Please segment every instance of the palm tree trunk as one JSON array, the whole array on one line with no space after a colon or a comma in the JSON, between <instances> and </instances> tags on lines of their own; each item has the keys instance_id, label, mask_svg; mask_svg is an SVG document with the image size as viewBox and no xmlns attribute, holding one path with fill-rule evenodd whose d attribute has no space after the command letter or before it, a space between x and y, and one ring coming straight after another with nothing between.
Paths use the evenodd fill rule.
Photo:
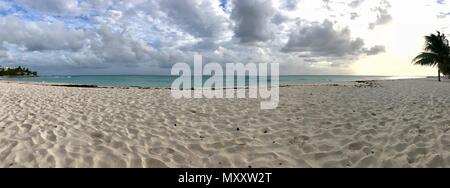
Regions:
<instances>
[{"instance_id":1,"label":"palm tree trunk","mask_svg":"<svg viewBox=\"0 0 450 188\"><path fill-rule=\"evenodd\" d=\"M441 72L439 67L438 70L438 81L441 82Z\"/></svg>"}]
</instances>

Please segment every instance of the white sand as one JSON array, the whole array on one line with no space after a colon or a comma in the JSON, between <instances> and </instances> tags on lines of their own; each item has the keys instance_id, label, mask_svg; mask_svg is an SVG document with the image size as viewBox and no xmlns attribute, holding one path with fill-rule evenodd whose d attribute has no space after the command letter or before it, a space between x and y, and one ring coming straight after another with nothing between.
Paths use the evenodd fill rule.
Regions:
<instances>
[{"instance_id":1,"label":"white sand","mask_svg":"<svg viewBox=\"0 0 450 188\"><path fill-rule=\"evenodd\" d=\"M169 90L74 88L0 82L0 167L250 167L450 167L450 82L439 83L431 79L415 80L378 81L379 87L355 87L353 82L334 86L293 86L280 88L280 104L277 110L262 111L258 100L238 99L193 99L175 100L171 98Z\"/></svg>"}]
</instances>

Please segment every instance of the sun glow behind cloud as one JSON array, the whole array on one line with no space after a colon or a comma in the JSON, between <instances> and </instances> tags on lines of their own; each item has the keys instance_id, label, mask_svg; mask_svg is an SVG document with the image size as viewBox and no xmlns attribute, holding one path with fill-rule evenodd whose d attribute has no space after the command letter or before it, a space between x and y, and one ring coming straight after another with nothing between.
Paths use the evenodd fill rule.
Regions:
<instances>
[{"instance_id":1,"label":"sun glow behind cloud","mask_svg":"<svg viewBox=\"0 0 450 188\"><path fill-rule=\"evenodd\" d=\"M411 64L411 60L423 49L424 41L424 36L429 34L438 30L443 32L449 35L449 31L447 26L450 20L446 17L439 17L439 13L450 12L450 7L446 4L439 4L435 1L425 0L407 2L399 0L390 1L391 7L392 22L383 26L372 32L365 38L368 42L376 41L381 42L386 48L386 53L372 57L362 58L355 63L353 68L357 74L396 75L437 75L436 69L431 67L425 67L415 66Z\"/></svg>"}]
</instances>

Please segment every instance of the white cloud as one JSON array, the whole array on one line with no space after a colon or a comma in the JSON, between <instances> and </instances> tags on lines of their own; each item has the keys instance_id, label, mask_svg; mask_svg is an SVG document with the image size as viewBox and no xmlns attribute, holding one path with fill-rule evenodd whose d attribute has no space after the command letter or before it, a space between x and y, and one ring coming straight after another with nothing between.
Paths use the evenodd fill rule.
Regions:
<instances>
[{"instance_id":1,"label":"white cloud","mask_svg":"<svg viewBox=\"0 0 450 188\"><path fill-rule=\"evenodd\" d=\"M0 20L0 39L1 41L18 45L25 48L29 51L60 50L69 50L74 51L78 50L88 43L93 34L94 33L83 31L84 30L68 29L64 28L64 23L59 21L54 23L22 21L14 17L2 17Z\"/></svg>"},{"instance_id":2,"label":"white cloud","mask_svg":"<svg viewBox=\"0 0 450 188\"><path fill-rule=\"evenodd\" d=\"M3 47L8 47L15 50L17 57L22 56L16 53L24 54L21 59L16 59L18 63L27 63L35 66L37 62L41 62L45 65L54 66L55 63L79 64L88 67L97 67L99 63L104 64L125 64L144 63L150 59L150 53L152 49L141 40L137 40L127 37L125 33L114 31L107 26L103 25L97 30L86 31L81 29L65 28L64 23L62 22L47 23L43 22L23 21L13 17L4 17L0 19L0 40L3 41ZM41 57L43 60L37 60L36 57Z\"/></svg>"},{"instance_id":3,"label":"white cloud","mask_svg":"<svg viewBox=\"0 0 450 188\"><path fill-rule=\"evenodd\" d=\"M3 42L0 47L0 62L10 64L26 64L37 67L44 71L52 72L76 70L90 72L119 71L126 67L132 72L137 70L156 71L163 74L169 72L171 65L179 61L191 62L193 53L202 53L207 61L226 62L280 62L285 69L280 71L304 73L309 71L314 74L351 71L348 65L371 56L381 57L394 52L409 57L419 49L423 35L439 28L448 33L447 28L449 8L449 4L440 4L433 0L410 0L405 10L403 0L321 0L230 0L221 7L221 1L201 0L135 0L131 1L111 0L91 0L87 1L73 0L62 1L56 0L18 0L14 2L0 3L0 10L5 16L0 17L0 38ZM418 15L417 11L425 14Z\"/></svg>"},{"instance_id":4,"label":"white cloud","mask_svg":"<svg viewBox=\"0 0 450 188\"><path fill-rule=\"evenodd\" d=\"M82 10L82 4L77 0L63 0L65 1L57 0L46 0L42 1L30 0L17 0L17 2L25 6L26 7L40 12L53 14L58 15L62 14L63 15L73 15L80 14Z\"/></svg>"},{"instance_id":5,"label":"white cloud","mask_svg":"<svg viewBox=\"0 0 450 188\"><path fill-rule=\"evenodd\" d=\"M369 29L373 29L378 25L383 25L388 23L392 20L392 16L389 14L388 10L391 6L389 2L385 0L383 0L382 2L381 0L380 6L377 7L373 9L376 13L377 11L377 16L375 22L369 23Z\"/></svg>"}]
</instances>

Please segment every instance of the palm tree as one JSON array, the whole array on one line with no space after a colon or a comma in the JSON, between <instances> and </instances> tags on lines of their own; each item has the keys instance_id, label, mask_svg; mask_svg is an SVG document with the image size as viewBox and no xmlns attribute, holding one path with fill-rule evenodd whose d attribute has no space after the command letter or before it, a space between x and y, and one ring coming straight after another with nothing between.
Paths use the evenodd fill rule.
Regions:
<instances>
[{"instance_id":1,"label":"palm tree","mask_svg":"<svg viewBox=\"0 0 450 188\"><path fill-rule=\"evenodd\" d=\"M441 81L441 70L446 70L449 65L450 61L450 52L449 41L447 40L445 35L437 31L437 35L431 33L429 36L425 36L426 43L424 48L425 52L423 52L414 58L412 62L417 65L428 66L437 66L438 70L438 81Z\"/></svg>"}]
</instances>

